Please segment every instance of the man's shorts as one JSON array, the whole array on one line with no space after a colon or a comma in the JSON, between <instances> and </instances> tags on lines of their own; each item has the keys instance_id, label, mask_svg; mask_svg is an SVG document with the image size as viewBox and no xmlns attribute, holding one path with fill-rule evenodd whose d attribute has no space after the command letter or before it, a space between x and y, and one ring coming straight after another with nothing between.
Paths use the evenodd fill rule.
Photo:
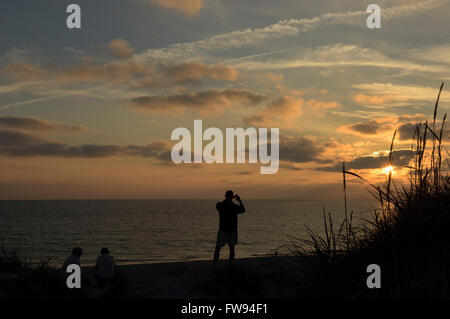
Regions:
<instances>
[{"instance_id":1,"label":"man's shorts","mask_svg":"<svg viewBox=\"0 0 450 319\"><path fill-rule=\"evenodd\" d=\"M226 243L227 244L230 246L233 246L237 244L238 242L238 236L237 231L231 232L225 232L221 230L219 230L217 234L217 237L216 246L224 247Z\"/></svg>"}]
</instances>

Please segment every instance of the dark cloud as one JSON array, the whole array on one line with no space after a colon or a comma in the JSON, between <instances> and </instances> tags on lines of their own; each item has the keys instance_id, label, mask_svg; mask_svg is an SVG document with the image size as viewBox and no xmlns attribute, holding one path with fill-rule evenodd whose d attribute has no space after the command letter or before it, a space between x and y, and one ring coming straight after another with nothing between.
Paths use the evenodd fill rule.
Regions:
<instances>
[{"instance_id":1,"label":"dark cloud","mask_svg":"<svg viewBox=\"0 0 450 319\"><path fill-rule=\"evenodd\" d=\"M68 83L83 82L90 83L107 81L108 83L112 82L118 84L129 82L130 80L147 76L153 76L155 72L154 68L149 64L126 60L117 62L100 64L90 62L77 65L63 66L52 66L47 69L42 69L41 67L20 63L7 64L0 69L0 74L13 78L28 80L38 79L45 80L55 80L60 83Z\"/></svg>"},{"instance_id":2,"label":"dark cloud","mask_svg":"<svg viewBox=\"0 0 450 319\"><path fill-rule=\"evenodd\" d=\"M45 142L45 140L40 137L30 133L21 131L17 131L0 129L0 146L14 146L22 144L28 144Z\"/></svg>"},{"instance_id":3,"label":"dark cloud","mask_svg":"<svg viewBox=\"0 0 450 319\"><path fill-rule=\"evenodd\" d=\"M345 133L357 133L365 135L375 135L381 132L382 132L393 129L390 123L382 123L375 120L369 120L371 121L362 122L358 122L353 124L342 126L340 127L340 131L344 132Z\"/></svg>"},{"instance_id":4,"label":"dark cloud","mask_svg":"<svg viewBox=\"0 0 450 319\"><path fill-rule=\"evenodd\" d=\"M398 138L401 140L408 140L413 138L417 127L418 125L421 133L419 134L423 134L423 130L425 129L425 125L420 123L405 123L398 128ZM435 133L439 136L442 123L436 123ZM450 131L444 127L443 138L444 139L448 138L449 136ZM433 136L429 130L427 133L427 137L431 140ZM431 127L433 125L429 123L430 129Z\"/></svg>"},{"instance_id":5,"label":"dark cloud","mask_svg":"<svg viewBox=\"0 0 450 319\"><path fill-rule=\"evenodd\" d=\"M283 169L295 171L304 170L304 168L298 167L293 164L295 163L287 162L282 161L284 162L280 162L279 167L281 169Z\"/></svg>"},{"instance_id":6,"label":"dark cloud","mask_svg":"<svg viewBox=\"0 0 450 319\"><path fill-rule=\"evenodd\" d=\"M164 95L142 96L134 98L130 101L131 105L147 111L165 113L183 113L187 110L194 110L200 114L216 115L224 112L224 110L234 104L257 105L266 100L266 97L247 90L232 89L224 90L215 90L210 90L186 94L168 95Z\"/></svg>"},{"instance_id":7,"label":"dark cloud","mask_svg":"<svg viewBox=\"0 0 450 319\"><path fill-rule=\"evenodd\" d=\"M60 143L46 142L48 143L26 144L7 146L0 145L0 154L4 155L13 156L31 157L36 156L66 157L67 158L102 158L122 154L123 152L122 147L115 145L99 145L89 144L77 146L70 146Z\"/></svg>"},{"instance_id":8,"label":"dark cloud","mask_svg":"<svg viewBox=\"0 0 450 319\"><path fill-rule=\"evenodd\" d=\"M280 149L279 147L280 159L282 161L286 161L299 163L312 162L312 161L322 163L327 162L325 158L321 155L324 150L323 146L317 142L311 139L303 137L291 137L281 136L280 139Z\"/></svg>"},{"instance_id":9,"label":"dark cloud","mask_svg":"<svg viewBox=\"0 0 450 319\"><path fill-rule=\"evenodd\" d=\"M50 141L41 137L27 132L6 130L0 130L0 155L29 157L38 156L45 156L71 158L102 158L120 155L125 155L145 157L152 157L159 159L160 154L168 151L171 145L168 141L154 141L146 145L109 145L87 144L76 146L72 146L62 143Z\"/></svg>"},{"instance_id":10,"label":"dark cloud","mask_svg":"<svg viewBox=\"0 0 450 319\"><path fill-rule=\"evenodd\" d=\"M387 154L376 156L364 156L358 157L350 161L345 163L346 169L352 170L367 169L377 169L385 167L389 165L389 155ZM393 165L397 166L404 165L408 165L410 160L413 158L414 154L409 150L398 150L393 152ZM337 163L336 165L316 168L316 170L335 172L341 171L342 167L342 163Z\"/></svg>"},{"instance_id":11,"label":"dark cloud","mask_svg":"<svg viewBox=\"0 0 450 319\"><path fill-rule=\"evenodd\" d=\"M401 140L405 140L412 139L417 126L420 124L418 123L405 123L398 128L398 138Z\"/></svg>"},{"instance_id":12,"label":"dark cloud","mask_svg":"<svg viewBox=\"0 0 450 319\"><path fill-rule=\"evenodd\" d=\"M4 116L0 116L0 127L15 129L27 130L48 131L80 132L88 129L83 126L72 126L60 123L50 122L44 119L40 119L32 117L24 117Z\"/></svg>"},{"instance_id":13,"label":"dark cloud","mask_svg":"<svg viewBox=\"0 0 450 319\"><path fill-rule=\"evenodd\" d=\"M149 144L141 146L139 145L128 145L126 151L129 155L132 155L146 157L158 157L161 153L166 151L171 148L171 144L167 141L157 140Z\"/></svg>"}]
</instances>

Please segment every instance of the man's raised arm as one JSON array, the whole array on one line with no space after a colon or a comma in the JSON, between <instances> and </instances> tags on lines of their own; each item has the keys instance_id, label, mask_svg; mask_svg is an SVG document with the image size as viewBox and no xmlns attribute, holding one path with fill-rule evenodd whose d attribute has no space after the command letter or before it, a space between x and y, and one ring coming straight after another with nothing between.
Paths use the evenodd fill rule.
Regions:
<instances>
[{"instance_id":1,"label":"man's raised arm","mask_svg":"<svg viewBox=\"0 0 450 319\"><path fill-rule=\"evenodd\" d=\"M238 195L234 195L234 198L238 201L240 206L240 210L236 213L240 214L244 213L246 210L243 204L243 203Z\"/></svg>"}]
</instances>

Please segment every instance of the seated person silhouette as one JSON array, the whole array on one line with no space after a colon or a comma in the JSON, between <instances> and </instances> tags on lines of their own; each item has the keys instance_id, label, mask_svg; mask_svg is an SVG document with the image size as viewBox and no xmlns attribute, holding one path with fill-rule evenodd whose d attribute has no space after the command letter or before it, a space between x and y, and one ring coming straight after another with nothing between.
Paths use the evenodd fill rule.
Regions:
<instances>
[{"instance_id":1,"label":"seated person silhouette","mask_svg":"<svg viewBox=\"0 0 450 319\"><path fill-rule=\"evenodd\" d=\"M116 265L113 257L109 253L108 248L101 248L101 254L97 258L96 262L95 271L96 278L98 282L98 287L102 287L108 284L112 283L116 276L117 271L116 270Z\"/></svg>"},{"instance_id":2,"label":"seated person silhouette","mask_svg":"<svg viewBox=\"0 0 450 319\"><path fill-rule=\"evenodd\" d=\"M222 247L228 244L230 250L229 259L230 263L234 261L235 255L235 246L238 242L238 235L237 231L238 221L238 214L241 214L245 212L245 208L239 196L232 193L234 192L230 190L225 193L225 200L216 204L216 208L219 214L219 227L214 255L214 262L217 262L220 256L220 251ZM237 200L240 205L233 203L233 198Z\"/></svg>"},{"instance_id":3,"label":"seated person silhouette","mask_svg":"<svg viewBox=\"0 0 450 319\"><path fill-rule=\"evenodd\" d=\"M72 264L78 264L76 265L80 266L80 258L82 254L82 248L78 247L74 247L72 250L72 254L66 259L63 265L62 270L65 273L67 269L68 266Z\"/></svg>"}]
</instances>

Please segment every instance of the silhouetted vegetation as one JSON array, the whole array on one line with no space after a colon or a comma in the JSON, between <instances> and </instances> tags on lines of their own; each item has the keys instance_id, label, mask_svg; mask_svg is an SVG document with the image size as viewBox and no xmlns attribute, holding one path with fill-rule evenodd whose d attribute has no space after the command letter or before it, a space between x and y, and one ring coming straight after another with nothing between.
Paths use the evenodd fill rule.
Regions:
<instances>
[{"instance_id":1,"label":"silhouetted vegetation","mask_svg":"<svg viewBox=\"0 0 450 319\"><path fill-rule=\"evenodd\" d=\"M55 269L51 267L49 258L41 258L38 260L34 260L27 258L21 253L20 249L7 249L1 245L0 250L0 297L5 298L38 298L61 297L65 296L66 292L62 287L63 282L60 273Z\"/></svg>"},{"instance_id":2,"label":"silhouetted vegetation","mask_svg":"<svg viewBox=\"0 0 450 319\"><path fill-rule=\"evenodd\" d=\"M323 212L324 224L324 235L320 235L308 229L309 237L302 241L304 245L295 245L291 248L296 254L307 257L308 264L305 270L307 280L298 292L299 297L313 298L322 297L357 298L450 298L450 185L448 152L443 143L446 114L438 124L437 113L440 96L443 88L442 84L436 101L432 123L424 122L416 126L411 148L413 165L403 166L411 170L408 183L394 183L391 170L388 175L387 180L382 186L375 186L356 173L347 170L344 163L342 168L345 208L345 218L337 228L330 215ZM360 226L354 226L352 212L347 213L347 178L357 178L366 183L369 192L378 199L380 207L374 211L374 217L365 221ZM378 264L381 268L381 289L367 289L366 280L369 275L365 268L370 264ZM393 151L396 131L391 142L389 157L389 165L393 165ZM442 155L446 152L447 158Z\"/></svg>"},{"instance_id":3,"label":"silhouetted vegetation","mask_svg":"<svg viewBox=\"0 0 450 319\"><path fill-rule=\"evenodd\" d=\"M25 257L19 249L8 249L0 245L0 298L30 298L34 299L63 298L118 298L123 296L126 292L128 288L128 282L125 276L120 276L114 284L102 289L90 288L89 278L85 278L82 289L68 289L65 282L66 278L62 270L52 266L50 258L42 258L35 260Z\"/></svg>"}]
</instances>

